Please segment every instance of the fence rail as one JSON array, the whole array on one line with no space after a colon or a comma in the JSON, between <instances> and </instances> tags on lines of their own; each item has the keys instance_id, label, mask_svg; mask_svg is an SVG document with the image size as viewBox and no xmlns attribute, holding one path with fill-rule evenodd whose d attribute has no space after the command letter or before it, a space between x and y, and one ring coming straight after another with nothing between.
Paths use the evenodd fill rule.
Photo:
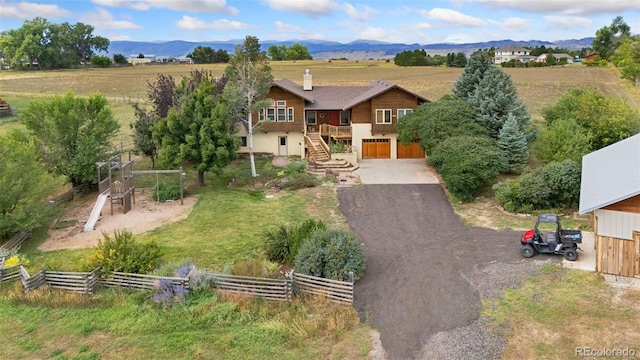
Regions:
<instances>
[{"instance_id":1,"label":"fence rail","mask_svg":"<svg viewBox=\"0 0 640 360\"><path fill-rule=\"evenodd\" d=\"M293 282L301 292L311 294L323 296L328 298L333 302L353 304L353 282L332 280L302 274L294 273L293 276Z\"/></svg>"},{"instance_id":2,"label":"fence rail","mask_svg":"<svg viewBox=\"0 0 640 360\"><path fill-rule=\"evenodd\" d=\"M99 283L102 285L109 287L125 287L141 289L154 289L159 280L169 280L172 285L179 285L188 288L189 286L189 278L173 277L165 277L149 275L117 272L110 272L108 277L101 279Z\"/></svg>"},{"instance_id":3,"label":"fence rail","mask_svg":"<svg viewBox=\"0 0 640 360\"><path fill-rule=\"evenodd\" d=\"M269 300L290 301L297 295L312 295L323 296L336 303L353 304L353 281L339 281L295 273L288 273L285 279L260 278L205 272L204 275L210 277L212 281L212 287L220 291L260 297ZM39 271L31 276L21 264L7 268L2 267L4 260L0 258L0 283L11 280L20 279L26 292L33 291L45 284L53 288L85 294L91 294L96 286L129 288L141 290L146 289L151 290L156 289L160 280L169 281L172 286L180 286L188 290L191 274L184 277L168 277L118 272L111 272L104 278L99 277L99 267L90 272Z\"/></svg>"},{"instance_id":4,"label":"fence rail","mask_svg":"<svg viewBox=\"0 0 640 360\"><path fill-rule=\"evenodd\" d=\"M237 293L274 300L291 300L291 295L289 281L285 279L275 279L250 277L213 273L206 273L213 278L213 287L221 291Z\"/></svg>"},{"instance_id":5,"label":"fence rail","mask_svg":"<svg viewBox=\"0 0 640 360\"><path fill-rule=\"evenodd\" d=\"M0 246L0 250L10 250L8 251L15 250L19 250L23 243L31 236L31 232L26 230L23 230L15 235L8 241Z\"/></svg>"}]
</instances>

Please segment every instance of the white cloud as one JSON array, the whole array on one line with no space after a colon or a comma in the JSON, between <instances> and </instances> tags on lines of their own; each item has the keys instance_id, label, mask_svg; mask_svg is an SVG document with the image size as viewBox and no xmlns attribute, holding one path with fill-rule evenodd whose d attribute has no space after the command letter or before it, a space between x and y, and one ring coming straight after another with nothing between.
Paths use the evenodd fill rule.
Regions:
<instances>
[{"instance_id":1,"label":"white cloud","mask_svg":"<svg viewBox=\"0 0 640 360\"><path fill-rule=\"evenodd\" d=\"M133 40L130 36L121 34L111 33L106 37L111 41L129 41Z\"/></svg>"},{"instance_id":2,"label":"white cloud","mask_svg":"<svg viewBox=\"0 0 640 360\"><path fill-rule=\"evenodd\" d=\"M326 35L319 33L314 33L305 28L289 24L284 23L280 21L276 21L274 24L278 34L272 35L277 39L287 40L298 39L325 39Z\"/></svg>"},{"instance_id":3,"label":"white cloud","mask_svg":"<svg viewBox=\"0 0 640 360\"><path fill-rule=\"evenodd\" d=\"M366 5L357 8L352 5L348 3L344 3L342 6L345 11L352 19L357 20L370 20L374 19L376 14L377 14L377 10L373 9Z\"/></svg>"},{"instance_id":4,"label":"white cloud","mask_svg":"<svg viewBox=\"0 0 640 360\"><path fill-rule=\"evenodd\" d=\"M148 10L152 8L164 8L173 10L195 12L202 12L221 13L233 15L238 15L239 11L235 7L227 6L226 0L146 0L90 0L93 2L100 5L111 7L129 8L135 10Z\"/></svg>"},{"instance_id":5,"label":"white cloud","mask_svg":"<svg viewBox=\"0 0 640 360\"><path fill-rule=\"evenodd\" d=\"M589 18L570 16L544 16L546 22L553 27L565 29L578 28L589 26L593 23Z\"/></svg>"},{"instance_id":6,"label":"white cloud","mask_svg":"<svg viewBox=\"0 0 640 360\"><path fill-rule=\"evenodd\" d=\"M313 18L330 14L334 10L338 8L338 4L330 0L265 0L266 3L272 8L276 10L300 13L304 14Z\"/></svg>"},{"instance_id":7,"label":"white cloud","mask_svg":"<svg viewBox=\"0 0 640 360\"><path fill-rule=\"evenodd\" d=\"M24 20L30 20L36 17L53 18L61 18L71 16L70 12L55 5L51 4L43 4L28 2L3 2L0 3L0 18Z\"/></svg>"},{"instance_id":8,"label":"white cloud","mask_svg":"<svg viewBox=\"0 0 640 360\"><path fill-rule=\"evenodd\" d=\"M88 24L92 25L97 28L108 29L120 29L137 30L144 28L130 21L122 20L115 20L113 16L110 12L105 9L101 8L97 8L95 12L91 12L83 14L79 17L80 21Z\"/></svg>"},{"instance_id":9,"label":"white cloud","mask_svg":"<svg viewBox=\"0 0 640 360\"><path fill-rule=\"evenodd\" d=\"M506 18L502 21L488 20L489 23L493 25L501 28L508 31L522 31L527 30L530 26L533 20L517 17L510 17Z\"/></svg>"},{"instance_id":10,"label":"white cloud","mask_svg":"<svg viewBox=\"0 0 640 360\"><path fill-rule=\"evenodd\" d=\"M382 41L392 41L390 35L389 37L385 29L378 27L367 26L357 34L356 38L359 39L375 40Z\"/></svg>"},{"instance_id":11,"label":"white cloud","mask_svg":"<svg viewBox=\"0 0 640 360\"><path fill-rule=\"evenodd\" d=\"M415 24L414 27L419 30L426 30L434 28L430 23L422 22L421 23Z\"/></svg>"},{"instance_id":12,"label":"white cloud","mask_svg":"<svg viewBox=\"0 0 640 360\"><path fill-rule=\"evenodd\" d=\"M124 0L90 0L94 3L103 6L121 8L127 8L129 9L145 11L151 8L151 6L148 1Z\"/></svg>"},{"instance_id":13,"label":"white cloud","mask_svg":"<svg viewBox=\"0 0 640 360\"><path fill-rule=\"evenodd\" d=\"M507 8L538 13L553 13L573 15L599 15L605 13L618 14L625 11L634 10L640 10L640 1L636 0L535 0L531 1L513 0L464 0L468 2L480 3L492 8Z\"/></svg>"},{"instance_id":14,"label":"white cloud","mask_svg":"<svg viewBox=\"0 0 640 360\"><path fill-rule=\"evenodd\" d=\"M485 21L481 19L466 15L462 13L449 9L438 8L434 8L430 10L421 10L420 14L428 18L441 21L455 26L464 27L475 27L487 25Z\"/></svg>"},{"instance_id":15,"label":"white cloud","mask_svg":"<svg viewBox=\"0 0 640 360\"><path fill-rule=\"evenodd\" d=\"M248 28L248 25L237 21L231 21L224 19L216 20L212 22L206 22L201 20L194 17L189 16L185 15L180 20L175 23L179 28L190 31L200 31L213 29L218 30L240 30Z\"/></svg>"}]
</instances>

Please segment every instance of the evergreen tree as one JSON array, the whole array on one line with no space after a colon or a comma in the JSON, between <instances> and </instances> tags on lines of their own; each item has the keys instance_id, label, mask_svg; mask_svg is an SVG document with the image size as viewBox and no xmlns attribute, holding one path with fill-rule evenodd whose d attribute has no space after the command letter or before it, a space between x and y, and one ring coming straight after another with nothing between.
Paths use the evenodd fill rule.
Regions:
<instances>
[{"instance_id":1,"label":"evergreen tree","mask_svg":"<svg viewBox=\"0 0 640 360\"><path fill-rule=\"evenodd\" d=\"M489 58L480 52L474 53L466 64L464 72L456 82L453 89L453 93L458 97L466 100L470 98L473 94L478 85L483 78L486 71L492 67Z\"/></svg>"},{"instance_id":2,"label":"evergreen tree","mask_svg":"<svg viewBox=\"0 0 640 360\"><path fill-rule=\"evenodd\" d=\"M506 173L520 173L527 161L529 156L528 144L526 136L520 128L515 116L511 113L509 113L507 120L499 133L497 145L501 153L501 172Z\"/></svg>"},{"instance_id":3,"label":"evergreen tree","mask_svg":"<svg viewBox=\"0 0 640 360\"><path fill-rule=\"evenodd\" d=\"M500 132L510 113L514 116L518 124L520 130L526 134L529 141L532 140L534 134L531 131L531 119L530 115L522 103L517 97L517 91L509 76L499 68L495 67L491 67L485 71L484 76L478 83L472 94L468 98L476 112L476 121L482 126L486 128L490 136L497 139Z\"/></svg>"}]
</instances>

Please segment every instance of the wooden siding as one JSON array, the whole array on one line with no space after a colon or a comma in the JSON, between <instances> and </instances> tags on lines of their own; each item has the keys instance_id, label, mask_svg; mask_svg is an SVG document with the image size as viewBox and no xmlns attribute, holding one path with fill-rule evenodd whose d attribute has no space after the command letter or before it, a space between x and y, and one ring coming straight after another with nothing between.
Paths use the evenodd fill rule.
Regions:
<instances>
[{"instance_id":1,"label":"wooden siding","mask_svg":"<svg viewBox=\"0 0 640 360\"><path fill-rule=\"evenodd\" d=\"M304 124L305 124L304 113L305 103L303 99L295 95L277 87L272 87L266 98L272 99L275 102L285 100L287 108L292 107L294 108L294 121L292 122L287 121L285 122L271 121L262 123L257 126L256 131L268 132L271 131L279 131L290 132L288 131L303 132ZM256 122L259 118L259 114L254 114L253 117Z\"/></svg>"},{"instance_id":2,"label":"wooden siding","mask_svg":"<svg viewBox=\"0 0 640 360\"><path fill-rule=\"evenodd\" d=\"M351 120L352 124L368 124L372 122L372 117L371 102L367 101L357 105L351 109Z\"/></svg>"},{"instance_id":3,"label":"wooden siding","mask_svg":"<svg viewBox=\"0 0 640 360\"><path fill-rule=\"evenodd\" d=\"M636 249L640 240L635 241L603 236L596 236L596 271L607 274L631 277L637 275L637 256Z\"/></svg>"},{"instance_id":4,"label":"wooden siding","mask_svg":"<svg viewBox=\"0 0 640 360\"><path fill-rule=\"evenodd\" d=\"M595 214L597 218L597 235L601 236L617 238L621 239L632 240L634 231L640 231L640 214L609 210L599 209L601 210L596 210Z\"/></svg>"},{"instance_id":5,"label":"wooden siding","mask_svg":"<svg viewBox=\"0 0 640 360\"><path fill-rule=\"evenodd\" d=\"M610 210L626 212L640 214L640 194L635 196L627 199L610 205L603 208L602 209L606 210Z\"/></svg>"}]
</instances>

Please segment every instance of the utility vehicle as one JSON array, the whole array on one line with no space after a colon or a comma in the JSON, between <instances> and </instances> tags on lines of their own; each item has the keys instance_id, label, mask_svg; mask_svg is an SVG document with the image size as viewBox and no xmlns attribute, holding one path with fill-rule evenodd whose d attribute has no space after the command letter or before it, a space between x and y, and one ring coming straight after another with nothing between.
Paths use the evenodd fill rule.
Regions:
<instances>
[{"instance_id":1,"label":"utility vehicle","mask_svg":"<svg viewBox=\"0 0 640 360\"><path fill-rule=\"evenodd\" d=\"M578 257L578 243L582 243L582 234L580 230L570 230L562 229L559 217L555 214L540 214L534 228L525 232L521 238L521 253L523 257L530 258L534 256L536 252L543 253L549 253L562 255L569 261L575 261Z\"/></svg>"}]
</instances>

